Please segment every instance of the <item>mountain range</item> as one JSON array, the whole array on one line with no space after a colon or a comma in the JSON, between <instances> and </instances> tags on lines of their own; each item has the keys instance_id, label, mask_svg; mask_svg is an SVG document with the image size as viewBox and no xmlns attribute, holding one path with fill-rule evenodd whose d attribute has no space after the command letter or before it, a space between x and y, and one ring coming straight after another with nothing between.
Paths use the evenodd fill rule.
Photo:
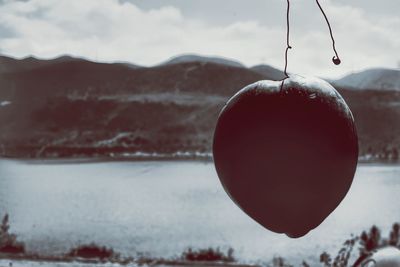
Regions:
<instances>
[{"instance_id":1,"label":"mountain range","mask_svg":"<svg viewBox=\"0 0 400 267\"><path fill-rule=\"evenodd\" d=\"M369 69L355 73L350 74L336 81L335 80L335 84L342 87L346 87L356 89L367 89L390 90L400 90L400 70L380 68L375 68L373 69Z\"/></svg>"},{"instance_id":2,"label":"mountain range","mask_svg":"<svg viewBox=\"0 0 400 267\"><path fill-rule=\"evenodd\" d=\"M264 79L279 80L283 78L283 72L266 64L248 68L237 61L215 57L204 57L196 55L185 55L176 57L153 67L143 67L126 62L112 63L99 63L69 56L65 56L49 60L43 60L32 57L21 59L0 56L0 152L3 156L16 157L67 157L90 156L156 155L209 155L214 127L220 110L229 97L248 84ZM352 74L332 82L348 103L355 117L360 139L361 156L381 159L397 158L400 147L400 74L398 70L382 69L375 69Z\"/></svg>"}]
</instances>

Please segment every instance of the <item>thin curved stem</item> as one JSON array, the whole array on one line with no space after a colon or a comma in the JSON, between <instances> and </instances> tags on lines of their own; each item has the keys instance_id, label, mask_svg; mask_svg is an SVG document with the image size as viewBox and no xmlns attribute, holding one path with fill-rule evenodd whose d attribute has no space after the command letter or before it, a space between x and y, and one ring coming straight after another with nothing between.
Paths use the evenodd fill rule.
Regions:
<instances>
[{"instance_id":1,"label":"thin curved stem","mask_svg":"<svg viewBox=\"0 0 400 267\"><path fill-rule=\"evenodd\" d=\"M330 23L325 13L318 0L316 0L316 2L324 17L327 23L329 30L332 42L332 44L335 55L332 59L332 60L335 65L339 65L341 62L341 61L337 52L335 45L335 41L332 30Z\"/></svg>"},{"instance_id":2,"label":"thin curved stem","mask_svg":"<svg viewBox=\"0 0 400 267\"><path fill-rule=\"evenodd\" d=\"M287 73L288 59L288 50L292 48L290 45L290 20L289 16L290 12L290 0L287 0L287 12L286 16L287 28L287 39L286 44L287 42L287 47L285 53L285 64L284 73L287 79L289 77Z\"/></svg>"},{"instance_id":3,"label":"thin curved stem","mask_svg":"<svg viewBox=\"0 0 400 267\"><path fill-rule=\"evenodd\" d=\"M287 38L286 42L287 46L285 52L285 62L284 73L285 77L282 81L280 89L280 91L282 91L285 79L289 78L289 77L287 73L288 59L288 50L292 48L290 45L290 16L289 18L290 12L290 0L287 0L287 4L286 23L287 29L286 40Z\"/></svg>"}]
</instances>

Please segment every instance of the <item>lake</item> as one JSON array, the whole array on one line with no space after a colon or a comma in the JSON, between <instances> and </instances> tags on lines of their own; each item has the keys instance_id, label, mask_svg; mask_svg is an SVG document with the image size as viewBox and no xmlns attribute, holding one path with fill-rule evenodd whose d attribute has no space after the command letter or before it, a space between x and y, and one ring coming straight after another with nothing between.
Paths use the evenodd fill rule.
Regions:
<instances>
[{"instance_id":1,"label":"lake","mask_svg":"<svg viewBox=\"0 0 400 267\"><path fill-rule=\"evenodd\" d=\"M297 266L304 259L310 262L318 261L320 253L327 251L335 255L340 246L352 233L357 234L375 224L383 230L382 235L387 236L393 223L400 220L400 165L359 165L351 190L342 203L319 227L301 239L290 239L284 235L276 234L264 229L236 207L223 190L212 163L190 161L108 162L77 162L0 160L0 217L7 211L10 216L11 232L16 233L19 240L24 241L28 250L45 254L59 254L67 252L73 246L94 242L100 245L106 245L126 256L146 255L156 257L176 257L189 247L198 248L219 247L225 251L231 246L235 251L235 256L241 261L250 263L270 261L273 256L283 256Z\"/></svg>"}]
</instances>

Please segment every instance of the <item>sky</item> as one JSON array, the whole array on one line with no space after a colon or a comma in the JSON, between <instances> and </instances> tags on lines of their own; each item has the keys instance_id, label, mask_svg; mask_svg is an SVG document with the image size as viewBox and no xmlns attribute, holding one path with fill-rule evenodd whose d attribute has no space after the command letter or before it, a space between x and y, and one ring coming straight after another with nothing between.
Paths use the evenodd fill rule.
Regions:
<instances>
[{"instance_id":1,"label":"sky","mask_svg":"<svg viewBox=\"0 0 400 267\"><path fill-rule=\"evenodd\" d=\"M259 64L267 64L282 69L284 65L284 54L286 47L286 0L19 0L0 0L0 54L20 58L31 56L47 59L66 54L101 62L123 61L145 66L156 65L178 54L196 54L210 56L219 56L237 60L250 67ZM399 68L400 62L400 0L319 0L331 23L338 53L342 61L342 65L334 66L331 60L334 54L328 28L323 16L314 0L291 0L290 21L290 43L293 49L289 50L288 65L288 72L331 78L340 77L348 73L374 67Z\"/></svg>"}]
</instances>

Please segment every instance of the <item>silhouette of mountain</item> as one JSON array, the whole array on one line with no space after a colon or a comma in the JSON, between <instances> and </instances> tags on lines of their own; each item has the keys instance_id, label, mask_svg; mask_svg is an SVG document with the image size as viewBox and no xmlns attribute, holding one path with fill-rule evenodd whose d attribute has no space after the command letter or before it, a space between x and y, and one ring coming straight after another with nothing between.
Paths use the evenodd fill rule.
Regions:
<instances>
[{"instance_id":1,"label":"silhouette of mountain","mask_svg":"<svg viewBox=\"0 0 400 267\"><path fill-rule=\"evenodd\" d=\"M268 65L257 65L251 68L251 69L256 72L259 73L264 76L268 79L273 80L281 80L285 78L284 72Z\"/></svg>"},{"instance_id":2,"label":"silhouette of mountain","mask_svg":"<svg viewBox=\"0 0 400 267\"><path fill-rule=\"evenodd\" d=\"M179 152L202 153L210 153L214 127L219 113L225 102L234 94L246 85L262 79L271 79L270 72L266 73L247 68L201 61L167 64L149 68L132 67L123 63L105 64L75 58L65 57L52 60L43 60L28 58L19 60L7 57L0 57L0 153L5 156L28 157L116 156L135 153L160 153L171 154ZM350 90L346 87L338 87L339 91L344 95L354 114L359 132L362 155L378 155L382 158L395 156L394 149L400 149L400 92L384 90Z\"/></svg>"},{"instance_id":3,"label":"silhouette of mountain","mask_svg":"<svg viewBox=\"0 0 400 267\"><path fill-rule=\"evenodd\" d=\"M245 66L241 63L237 61L220 57L211 57L190 54L186 55L182 55L174 57L163 63L160 65L169 65L183 63L187 63L191 62L191 63L195 62L212 63L230 66L234 67L245 68Z\"/></svg>"},{"instance_id":4,"label":"silhouette of mountain","mask_svg":"<svg viewBox=\"0 0 400 267\"><path fill-rule=\"evenodd\" d=\"M10 57L0 55L0 73L10 73L14 72L31 70L43 66L50 65L55 63L75 61L85 61L81 59L68 56L61 56L53 59L45 60L38 59L32 56L24 58L20 60L15 59Z\"/></svg>"},{"instance_id":5,"label":"silhouette of mountain","mask_svg":"<svg viewBox=\"0 0 400 267\"><path fill-rule=\"evenodd\" d=\"M400 70L379 68L376 68L350 74L338 80L333 82L339 86L346 87L357 89L367 89L390 90L400 90Z\"/></svg>"}]
</instances>

